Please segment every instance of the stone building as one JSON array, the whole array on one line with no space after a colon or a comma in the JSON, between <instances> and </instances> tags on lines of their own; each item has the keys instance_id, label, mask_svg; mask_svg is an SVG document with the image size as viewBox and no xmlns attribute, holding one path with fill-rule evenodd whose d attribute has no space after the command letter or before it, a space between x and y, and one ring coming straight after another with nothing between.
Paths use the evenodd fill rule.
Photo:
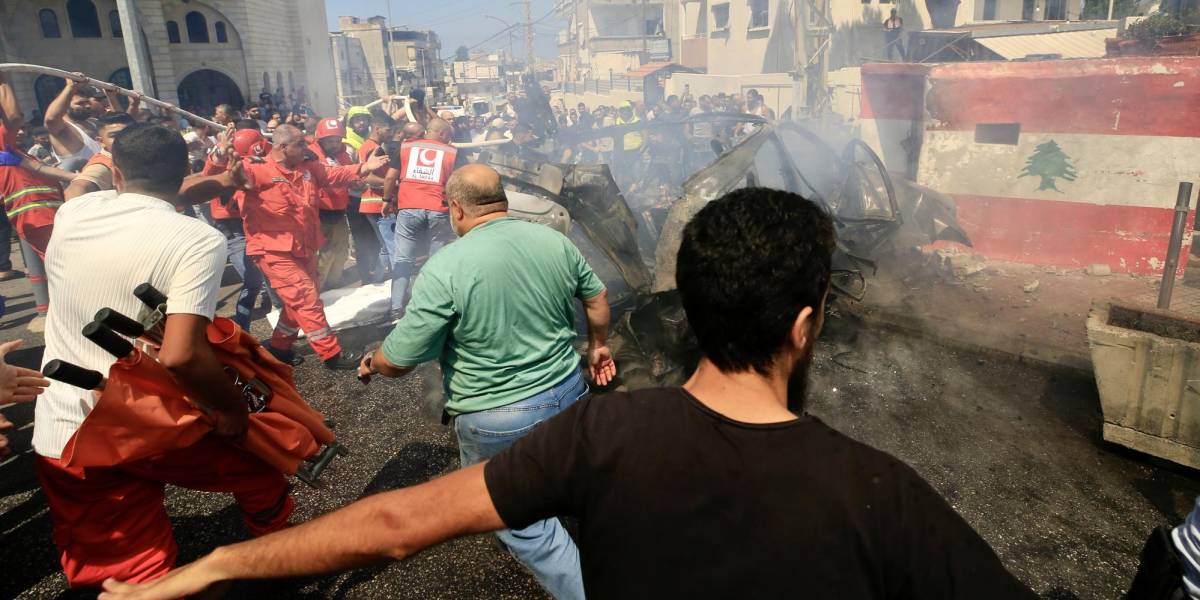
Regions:
<instances>
[{"instance_id":1,"label":"stone building","mask_svg":"<svg viewBox=\"0 0 1200 600\"><path fill-rule=\"evenodd\" d=\"M336 90L323 0L28 0L3 0L0 4L0 62L29 63L83 73L94 78L136 88L162 100L206 112L223 101L236 106L255 101L265 92L305 101L320 114L336 113ZM60 78L19 74L11 78L25 112L43 111L65 83ZM135 23L140 27L140 44L126 38L125 26Z\"/></svg>"},{"instance_id":2,"label":"stone building","mask_svg":"<svg viewBox=\"0 0 1200 600\"><path fill-rule=\"evenodd\" d=\"M446 74L440 54L441 48L440 40L435 32L411 30L399 27L389 27L386 18L379 15L364 19L351 16L338 16L339 31L330 34L335 63L338 67L338 85L342 91L342 105L359 103L374 89L375 98L391 93L405 92L415 87L425 89L432 98L444 95Z\"/></svg>"}]
</instances>

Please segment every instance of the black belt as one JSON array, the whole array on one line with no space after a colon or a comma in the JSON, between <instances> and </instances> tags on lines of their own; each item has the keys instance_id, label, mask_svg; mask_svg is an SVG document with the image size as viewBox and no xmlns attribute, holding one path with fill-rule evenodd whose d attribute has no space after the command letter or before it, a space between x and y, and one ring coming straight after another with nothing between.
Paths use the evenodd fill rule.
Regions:
<instances>
[{"instance_id":1,"label":"black belt","mask_svg":"<svg viewBox=\"0 0 1200 600\"><path fill-rule=\"evenodd\" d=\"M323 209L319 211L321 220L336 220L346 215L346 210L325 210Z\"/></svg>"}]
</instances>

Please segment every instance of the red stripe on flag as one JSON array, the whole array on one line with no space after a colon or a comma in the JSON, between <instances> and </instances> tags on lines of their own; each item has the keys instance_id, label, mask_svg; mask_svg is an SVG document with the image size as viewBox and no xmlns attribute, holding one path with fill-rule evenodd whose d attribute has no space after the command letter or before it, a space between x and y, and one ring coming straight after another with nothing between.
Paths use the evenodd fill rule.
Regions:
<instances>
[{"instance_id":1,"label":"red stripe on flag","mask_svg":"<svg viewBox=\"0 0 1200 600\"><path fill-rule=\"evenodd\" d=\"M1088 204L1047 200L1034 200L985 196L953 195L956 202L958 221L968 234L976 251L989 258L1080 269L1092 264L1109 264L1115 271L1139 273L1161 273L1173 217L1173 209ZM1185 237L1184 254L1188 251Z\"/></svg>"},{"instance_id":2,"label":"red stripe on flag","mask_svg":"<svg viewBox=\"0 0 1200 600\"><path fill-rule=\"evenodd\" d=\"M945 64L935 67L929 77L931 86L927 101L931 129L973 131L979 123L1018 123L1022 132L1200 137L1200 80L1200 57L1164 58L1159 57L1028 62L984 62ZM867 106L868 88L862 103Z\"/></svg>"}]
</instances>

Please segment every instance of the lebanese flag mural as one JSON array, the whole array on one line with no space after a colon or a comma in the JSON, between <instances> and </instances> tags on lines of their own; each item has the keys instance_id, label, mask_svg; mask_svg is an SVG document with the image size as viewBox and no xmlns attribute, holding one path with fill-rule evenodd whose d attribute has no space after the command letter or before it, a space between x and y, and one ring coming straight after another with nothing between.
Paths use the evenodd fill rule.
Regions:
<instances>
[{"instance_id":1,"label":"lebanese flag mural","mask_svg":"<svg viewBox=\"0 0 1200 600\"><path fill-rule=\"evenodd\" d=\"M879 148L890 171L914 174L917 181L955 198L959 220L981 254L994 258L1067 267L1104 263L1119 271L1145 273L1162 272L1178 182L1200 179L1200 58L1123 58L1117 59L966 63L935 65L888 65L880 71L864 66L863 138ZM917 131L899 141L887 131Z\"/></svg>"}]
</instances>

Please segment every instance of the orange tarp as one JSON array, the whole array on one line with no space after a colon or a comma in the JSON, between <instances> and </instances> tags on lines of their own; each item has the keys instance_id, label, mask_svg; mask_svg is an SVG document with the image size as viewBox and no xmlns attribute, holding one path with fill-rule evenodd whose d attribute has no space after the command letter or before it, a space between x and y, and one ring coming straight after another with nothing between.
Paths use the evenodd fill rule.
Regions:
<instances>
[{"instance_id":1,"label":"orange tarp","mask_svg":"<svg viewBox=\"0 0 1200 600\"><path fill-rule=\"evenodd\" d=\"M190 446L212 430L211 421L186 395L171 375L160 363L136 350L132 356L117 361L110 369L107 384L96 405L64 449L60 464L66 467L94 467L111 466ZM247 435L236 443L281 471L294 475L301 461L316 454L321 446L334 442L334 435L324 423L324 418L300 397L295 387L292 367L276 360L253 338L228 319L218 318L207 328L208 339L222 364L236 371L243 381L257 379L271 389L272 396L266 410L251 414Z\"/></svg>"}]
</instances>

